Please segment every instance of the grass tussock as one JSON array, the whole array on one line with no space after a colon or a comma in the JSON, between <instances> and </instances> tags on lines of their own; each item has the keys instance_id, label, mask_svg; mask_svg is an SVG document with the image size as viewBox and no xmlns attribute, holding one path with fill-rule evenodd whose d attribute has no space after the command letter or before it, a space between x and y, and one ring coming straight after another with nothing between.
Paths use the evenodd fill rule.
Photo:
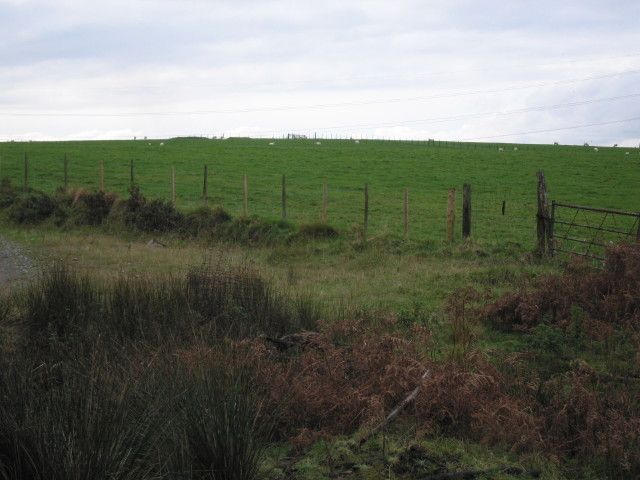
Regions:
<instances>
[{"instance_id":1,"label":"grass tussock","mask_svg":"<svg viewBox=\"0 0 640 480\"><path fill-rule=\"evenodd\" d=\"M32 338L54 336L61 339L105 335L124 341L162 342L168 338L187 341L195 336L212 339L227 337L240 338L262 334L280 335L304 328L313 328L318 317L318 310L303 299L290 299L276 292L260 277L248 267L229 267L221 264L194 268L185 277L161 276L121 276L111 281L101 282L76 272L61 264L56 264L42 274L38 280L20 292L23 323Z\"/></svg>"},{"instance_id":2,"label":"grass tussock","mask_svg":"<svg viewBox=\"0 0 640 480\"><path fill-rule=\"evenodd\" d=\"M575 321L614 307L621 317L611 328L632 338L634 304L635 254L631 246L611 251L611 266L601 272L581 267L582 276L595 291L608 293L592 299L579 297L582 310L573 309L570 336L559 337L560 323L518 334L520 349L489 355L477 349L482 326L474 320L474 305L484 300L472 291L462 292L448 306L451 353L438 351L437 338L429 328L394 317L346 319L318 323L314 310L274 291L252 270L211 265L195 269L183 277L128 276L101 282L58 265L7 300L7 313L21 334L12 354L0 357L0 478L86 478L94 467L106 478L256 479L267 442L287 440L300 452L320 438L342 435L363 435L379 422L421 382L422 388L403 418L418 431L505 448L514 453L544 455L559 461L570 475L580 476L586 465L601 478L633 478L640 475L640 387L632 360L639 350L630 339L626 366L614 372L607 367L617 354L597 355L587 322ZM542 364L538 353L527 350L530 345L548 353L555 363ZM570 267L563 276L571 278L576 267ZM620 283L615 275L630 276Z\"/></svg>"},{"instance_id":3,"label":"grass tussock","mask_svg":"<svg viewBox=\"0 0 640 480\"><path fill-rule=\"evenodd\" d=\"M263 456L269 423L252 391L248 376L228 362L200 366L199 372L186 372L169 357L157 358L152 368L122 354L108 360L104 351L95 344L93 353L42 363L30 355L2 364L0 375L0 478L8 480L35 479L161 479L166 478L251 480L256 478Z\"/></svg>"}]
</instances>

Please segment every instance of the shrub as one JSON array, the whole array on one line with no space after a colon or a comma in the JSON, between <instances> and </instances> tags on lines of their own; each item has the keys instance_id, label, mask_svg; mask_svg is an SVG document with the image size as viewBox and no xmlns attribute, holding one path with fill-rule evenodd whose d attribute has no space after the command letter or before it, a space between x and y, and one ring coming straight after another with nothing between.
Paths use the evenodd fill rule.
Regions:
<instances>
[{"instance_id":1,"label":"shrub","mask_svg":"<svg viewBox=\"0 0 640 480\"><path fill-rule=\"evenodd\" d=\"M107 193L100 191L88 192L75 198L72 205L74 210L73 216L75 225L98 225L102 224L109 214L110 210L117 197L113 194Z\"/></svg>"},{"instance_id":2,"label":"shrub","mask_svg":"<svg viewBox=\"0 0 640 480\"><path fill-rule=\"evenodd\" d=\"M296 237L318 239L326 239L335 238L340 235L337 230L331 226L327 224L319 223L313 223L311 224L306 224L300 225L297 235L294 235L294 239Z\"/></svg>"},{"instance_id":3,"label":"shrub","mask_svg":"<svg viewBox=\"0 0 640 480\"><path fill-rule=\"evenodd\" d=\"M217 227L230 221L232 218L230 214L220 207L213 208L213 209L207 206L202 206L186 214L184 221L185 231L191 234L196 235L202 232L214 230Z\"/></svg>"},{"instance_id":4,"label":"shrub","mask_svg":"<svg viewBox=\"0 0 640 480\"><path fill-rule=\"evenodd\" d=\"M238 218L230 222L224 223L212 232L214 237L221 240L251 245L266 245L278 243L286 240L293 229L292 225L284 221L273 222L253 217L250 218Z\"/></svg>"},{"instance_id":5,"label":"shrub","mask_svg":"<svg viewBox=\"0 0 640 480\"><path fill-rule=\"evenodd\" d=\"M151 232L156 233L174 231L181 229L184 217L181 212L177 211L174 207L171 202L159 199L154 199L143 205L133 216L133 224L136 229L145 232Z\"/></svg>"},{"instance_id":6,"label":"shrub","mask_svg":"<svg viewBox=\"0 0 640 480\"><path fill-rule=\"evenodd\" d=\"M146 199L142 194L138 185L132 185L129 191L130 195L125 204L125 208L128 213L134 214L140 210L146 203Z\"/></svg>"},{"instance_id":7,"label":"shrub","mask_svg":"<svg viewBox=\"0 0 640 480\"><path fill-rule=\"evenodd\" d=\"M166 232L181 229L183 225L184 217L181 212L177 211L171 202L160 199L155 199L148 202L142 194L138 186L134 184L130 190L130 197L121 205L117 205L123 220L126 224L144 232L157 233Z\"/></svg>"},{"instance_id":8,"label":"shrub","mask_svg":"<svg viewBox=\"0 0 640 480\"><path fill-rule=\"evenodd\" d=\"M13 204L16 199L18 195L17 189L12 186L10 178L6 177L3 177L0 182L0 209L6 208Z\"/></svg>"},{"instance_id":9,"label":"shrub","mask_svg":"<svg viewBox=\"0 0 640 480\"><path fill-rule=\"evenodd\" d=\"M529 330L544 321L564 327L569 326L574 319L576 310L582 312L585 319L594 321L592 325L605 324L622 326L629 325L635 328L640 327L640 298L637 294L640 289L640 243L626 245L622 244L608 249L604 268L599 270L580 262L569 265L564 273L544 277L528 288L524 288L517 292L504 295L495 302L480 309L480 315L484 320L499 328L507 330Z\"/></svg>"},{"instance_id":10,"label":"shrub","mask_svg":"<svg viewBox=\"0 0 640 480\"><path fill-rule=\"evenodd\" d=\"M55 201L50 196L40 192L31 192L18 196L8 209L8 215L10 219L17 223L28 223L33 224L41 222L52 215L56 207Z\"/></svg>"}]
</instances>

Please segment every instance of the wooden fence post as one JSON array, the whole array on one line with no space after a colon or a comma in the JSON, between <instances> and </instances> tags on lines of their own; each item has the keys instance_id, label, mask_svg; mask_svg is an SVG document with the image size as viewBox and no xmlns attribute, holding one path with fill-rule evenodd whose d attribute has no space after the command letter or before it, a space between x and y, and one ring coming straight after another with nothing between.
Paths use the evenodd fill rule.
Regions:
<instances>
[{"instance_id":1,"label":"wooden fence post","mask_svg":"<svg viewBox=\"0 0 640 480\"><path fill-rule=\"evenodd\" d=\"M555 219L555 214L556 204L555 200L552 200L550 222L549 220L548 229L547 243L549 254L552 258L555 254L555 241L554 237Z\"/></svg>"},{"instance_id":2,"label":"wooden fence post","mask_svg":"<svg viewBox=\"0 0 640 480\"><path fill-rule=\"evenodd\" d=\"M455 211L455 192L456 192L454 188L450 188L448 191L447 216L447 240L452 243L454 239Z\"/></svg>"},{"instance_id":3,"label":"wooden fence post","mask_svg":"<svg viewBox=\"0 0 640 480\"><path fill-rule=\"evenodd\" d=\"M538 181L537 190L537 252L540 256L547 254L547 243L549 236L549 210L547 189L545 177L543 171L538 171L537 174Z\"/></svg>"},{"instance_id":4,"label":"wooden fence post","mask_svg":"<svg viewBox=\"0 0 640 480\"><path fill-rule=\"evenodd\" d=\"M172 166L171 173L171 193L172 203L175 207L176 201L176 183L175 168L176 167Z\"/></svg>"},{"instance_id":5,"label":"wooden fence post","mask_svg":"<svg viewBox=\"0 0 640 480\"><path fill-rule=\"evenodd\" d=\"M208 166L204 164L203 184L203 192L202 197L205 202L207 202L208 198Z\"/></svg>"},{"instance_id":6,"label":"wooden fence post","mask_svg":"<svg viewBox=\"0 0 640 480\"><path fill-rule=\"evenodd\" d=\"M463 209L462 228L462 232L463 238L468 238L471 234L471 184L463 184Z\"/></svg>"},{"instance_id":7,"label":"wooden fence post","mask_svg":"<svg viewBox=\"0 0 640 480\"><path fill-rule=\"evenodd\" d=\"M104 182L104 161L100 159L99 170L99 179L100 191L103 192L105 191Z\"/></svg>"},{"instance_id":8,"label":"wooden fence post","mask_svg":"<svg viewBox=\"0 0 640 480\"><path fill-rule=\"evenodd\" d=\"M64 154L63 171L63 178L64 190L67 191L68 189L68 160L67 153Z\"/></svg>"},{"instance_id":9,"label":"wooden fence post","mask_svg":"<svg viewBox=\"0 0 640 480\"><path fill-rule=\"evenodd\" d=\"M246 173L243 177L243 216L247 218L248 212L248 181Z\"/></svg>"},{"instance_id":10,"label":"wooden fence post","mask_svg":"<svg viewBox=\"0 0 640 480\"><path fill-rule=\"evenodd\" d=\"M328 186L326 180L323 182L322 199L322 212L321 219L322 223L326 224L328 221Z\"/></svg>"},{"instance_id":11,"label":"wooden fence post","mask_svg":"<svg viewBox=\"0 0 640 480\"><path fill-rule=\"evenodd\" d=\"M363 233L365 240L367 236L368 225L369 207L369 196L368 185L369 184L365 183L364 188L364 218Z\"/></svg>"},{"instance_id":12,"label":"wooden fence post","mask_svg":"<svg viewBox=\"0 0 640 480\"><path fill-rule=\"evenodd\" d=\"M408 241L409 231L409 193L408 188L405 188L404 191L403 214L404 239Z\"/></svg>"},{"instance_id":13,"label":"wooden fence post","mask_svg":"<svg viewBox=\"0 0 640 480\"><path fill-rule=\"evenodd\" d=\"M287 211L286 202L287 198L286 187L286 176L282 175L281 201L282 209L282 220L285 220L287 216Z\"/></svg>"},{"instance_id":14,"label":"wooden fence post","mask_svg":"<svg viewBox=\"0 0 640 480\"><path fill-rule=\"evenodd\" d=\"M28 181L28 157L26 151L24 154L24 184L23 189L26 193L27 192L29 187L28 186L29 182Z\"/></svg>"}]
</instances>

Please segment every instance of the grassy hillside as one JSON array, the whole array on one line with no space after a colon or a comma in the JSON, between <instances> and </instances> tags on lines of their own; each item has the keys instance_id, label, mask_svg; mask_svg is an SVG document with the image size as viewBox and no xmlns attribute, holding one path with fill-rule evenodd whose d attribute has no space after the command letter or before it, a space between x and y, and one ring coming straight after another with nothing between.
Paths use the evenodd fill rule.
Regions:
<instances>
[{"instance_id":1,"label":"grassy hillside","mask_svg":"<svg viewBox=\"0 0 640 480\"><path fill-rule=\"evenodd\" d=\"M565 146L469 144L446 143L322 140L319 146L314 140L286 140L246 139L211 140L203 139L173 139L144 141L40 142L0 144L0 177L8 176L16 184L23 182L23 158L26 151L29 159L29 181L33 188L51 191L63 183L63 159L66 152L69 160L69 185L90 188L98 187L100 160L104 161L105 189L125 194L129 185L129 164L134 160L136 181L147 196L170 198L171 166L176 168L178 206L189 209L201 203L203 165L209 165L209 203L223 205L234 215L242 212L242 176L247 173L249 184L249 213L268 218L280 218L281 175L287 175L289 220L298 223L316 221L320 215L323 180L329 183L329 223L344 230L362 222L363 185L368 182L370 193L370 233L401 235L403 188L409 188L411 238L439 242L444 238L447 188L457 188L457 206L460 213L462 184L471 183L473 199L473 238L486 243L514 242L526 245L533 243L535 224L535 171L545 170L552 199L575 203L636 211L639 207L636 188L640 179L640 155L637 149L570 147ZM501 214L503 199L506 203L506 215ZM456 235L461 235L457 220Z\"/></svg>"}]
</instances>

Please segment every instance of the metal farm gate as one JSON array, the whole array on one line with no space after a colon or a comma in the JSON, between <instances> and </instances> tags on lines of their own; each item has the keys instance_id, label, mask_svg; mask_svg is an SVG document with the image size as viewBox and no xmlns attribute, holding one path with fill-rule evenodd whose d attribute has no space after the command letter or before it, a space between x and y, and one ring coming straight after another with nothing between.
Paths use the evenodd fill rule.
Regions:
<instances>
[{"instance_id":1,"label":"metal farm gate","mask_svg":"<svg viewBox=\"0 0 640 480\"><path fill-rule=\"evenodd\" d=\"M553 201L550 214L549 251L550 255L559 254L576 255L586 257L598 261L604 261L606 248L614 243L640 241L640 212L631 212L570 204Z\"/></svg>"}]
</instances>

